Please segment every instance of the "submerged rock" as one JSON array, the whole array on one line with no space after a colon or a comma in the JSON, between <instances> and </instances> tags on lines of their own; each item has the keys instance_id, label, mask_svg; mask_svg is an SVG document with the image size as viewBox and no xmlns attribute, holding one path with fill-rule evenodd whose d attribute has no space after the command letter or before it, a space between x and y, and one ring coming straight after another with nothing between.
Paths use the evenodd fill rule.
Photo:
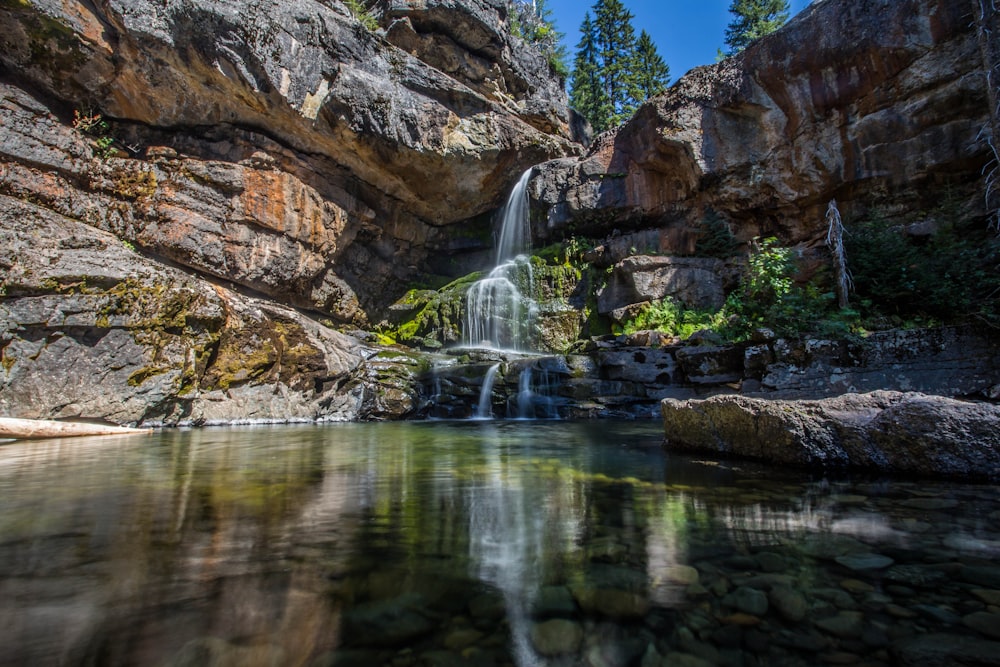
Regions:
<instances>
[{"instance_id":1,"label":"submerged rock","mask_svg":"<svg viewBox=\"0 0 1000 667\"><path fill-rule=\"evenodd\" d=\"M718 396L703 400L664 399L661 405L668 449L715 452L783 464L832 467L851 467L890 472L996 479L1000 476L1000 406L921 394L882 391L813 401L764 400L742 396Z\"/></svg>"}]
</instances>

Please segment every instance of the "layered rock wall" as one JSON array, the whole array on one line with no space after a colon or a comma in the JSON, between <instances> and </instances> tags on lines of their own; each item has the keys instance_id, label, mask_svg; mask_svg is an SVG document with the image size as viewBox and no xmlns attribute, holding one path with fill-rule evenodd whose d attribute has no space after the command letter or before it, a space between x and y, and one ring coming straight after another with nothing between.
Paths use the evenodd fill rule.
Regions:
<instances>
[{"instance_id":1,"label":"layered rock wall","mask_svg":"<svg viewBox=\"0 0 1000 667\"><path fill-rule=\"evenodd\" d=\"M449 226L495 209L517 174L532 163L575 152L566 100L542 55L507 33L506 4L476 0L385 6L382 20L393 25L405 19L429 42L451 41L451 59L475 59L485 71L500 71L503 84L491 92L484 76L472 82L464 66L449 68L440 48L399 48L390 37L399 31L367 30L341 2L163 3L126 0L100 4L37 1L0 4L0 78L6 80L2 188L17 197L31 197L185 266L259 291L287 303L315 310L341 323L371 320L425 270L427 255L450 240ZM89 119L99 113L109 126L81 124L109 160L90 160L85 146L65 152L74 111ZM88 211L85 218L68 209L67 198ZM450 40L462 26L465 43ZM461 16L463 21L447 24L443 16Z\"/></svg>"},{"instance_id":2,"label":"layered rock wall","mask_svg":"<svg viewBox=\"0 0 1000 667\"><path fill-rule=\"evenodd\" d=\"M560 160L545 164L531 185L538 235L559 237L572 231L598 237L648 228L659 229L657 253L689 254L708 214L720 214L742 241L761 235L777 235L787 244L823 245L824 212L829 201L835 198L848 221L874 210L890 217L932 210L949 193L971 216L984 214L984 165L991 156L985 140L995 110L990 100L998 81L987 82L987 72L995 65L996 49L983 48L974 15L980 3L927 0L844 2L828 0L811 4L782 29L719 64L693 69L667 92L645 104L622 129L598 137L588 157Z\"/></svg>"}]
</instances>

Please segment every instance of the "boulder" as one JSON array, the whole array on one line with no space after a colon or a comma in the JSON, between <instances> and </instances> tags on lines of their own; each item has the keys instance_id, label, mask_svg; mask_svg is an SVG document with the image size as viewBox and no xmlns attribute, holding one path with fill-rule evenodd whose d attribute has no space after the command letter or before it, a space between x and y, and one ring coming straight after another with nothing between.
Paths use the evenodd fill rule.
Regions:
<instances>
[{"instance_id":1,"label":"boulder","mask_svg":"<svg viewBox=\"0 0 1000 667\"><path fill-rule=\"evenodd\" d=\"M944 475L989 479L1000 479L1000 406L915 393L880 391L864 394L853 394L813 401L769 400L736 395L717 396L702 400L663 399L661 406L668 449L706 452L752 458L779 464L821 467L851 467L874 471L926 475Z\"/></svg>"},{"instance_id":2,"label":"boulder","mask_svg":"<svg viewBox=\"0 0 1000 667\"><path fill-rule=\"evenodd\" d=\"M615 264L608 283L597 295L598 313L608 314L629 305L669 298L691 309L708 310L717 310L723 305L724 297L722 274L723 262L718 259L639 255L625 259Z\"/></svg>"}]
</instances>

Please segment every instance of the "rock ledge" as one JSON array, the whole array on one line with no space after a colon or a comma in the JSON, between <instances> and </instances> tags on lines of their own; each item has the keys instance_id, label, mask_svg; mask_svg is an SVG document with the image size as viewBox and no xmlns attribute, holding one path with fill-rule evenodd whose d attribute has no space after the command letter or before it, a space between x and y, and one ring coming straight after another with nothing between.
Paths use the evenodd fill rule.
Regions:
<instances>
[{"instance_id":1,"label":"rock ledge","mask_svg":"<svg viewBox=\"0 0 1000 667\"><path fill-rule=\"evenodd\" d=\"M855 468L890 473L1000 479L1000 406L908 392L878 391L866 394L848 394L828 399L795 401L758 399L734 395L717 396L702 400L664 399L661 405L667 444L669 450L710 452L797 466Z\"/></svg>"}]
</instances>

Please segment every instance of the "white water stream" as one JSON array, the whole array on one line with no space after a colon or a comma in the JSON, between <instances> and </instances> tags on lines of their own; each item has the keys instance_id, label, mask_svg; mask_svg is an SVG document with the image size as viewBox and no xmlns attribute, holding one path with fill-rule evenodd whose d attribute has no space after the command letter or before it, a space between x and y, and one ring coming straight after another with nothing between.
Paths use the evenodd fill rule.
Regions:
<instances>
[{"instance_id":1,"label":"white water stream","mask_svg":"<svg viewBox=\"0 0 1000 667\"><path fill-rule=\"evenodd\" d=\"M471 347L515 351L527 351L531 349L537 308L532 298L534 278L530 261L526 254L530 247L530 230L527 188L531 173L530 168L521 177L513 189L504 207L497 249L496 265L487 276L472 285L467 294L465 330L465 344Z\"/></svg>"}]
</instances>

